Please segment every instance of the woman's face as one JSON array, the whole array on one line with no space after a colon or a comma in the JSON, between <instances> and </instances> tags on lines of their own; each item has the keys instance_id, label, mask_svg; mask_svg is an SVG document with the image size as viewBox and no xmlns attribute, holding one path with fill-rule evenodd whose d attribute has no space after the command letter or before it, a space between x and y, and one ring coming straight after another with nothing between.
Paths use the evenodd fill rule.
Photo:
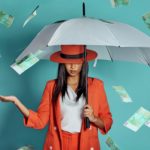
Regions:
<instances>
[{"instance_id":1,"label":"woman's face","mask_svg":"<svg viewBox=\"0 0 150 150\"><path fill-rule=\"evenodd\" d=\"M66 65L65 63L65 67L69 75L70 76L74 76L72 77L77 76L79 75L82 68L82 63L75 64L71 63L67 63Z\"/></svg>"}]
</instances>

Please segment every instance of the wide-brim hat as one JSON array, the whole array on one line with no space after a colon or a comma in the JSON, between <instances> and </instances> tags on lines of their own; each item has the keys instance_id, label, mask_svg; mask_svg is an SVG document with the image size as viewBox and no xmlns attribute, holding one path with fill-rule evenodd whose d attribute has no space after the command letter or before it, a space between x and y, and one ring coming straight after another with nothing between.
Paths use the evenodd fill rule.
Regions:
<instances>
[{"instance_id":1,"label":"wide-brim hat","mask_svg":"<svg viewBox=\"0 0 150 150\"><path fill-rule=\"evenodd\" d=\"M82 45L61 45L61 50L52 54L50 57L50 60L54 62L61 63L83 63L84 61L84 46ZM90 61L95 59L97 57L97 53L96 52L92 50L86 49L86 61Z\"/></svg>"}]
</instances>

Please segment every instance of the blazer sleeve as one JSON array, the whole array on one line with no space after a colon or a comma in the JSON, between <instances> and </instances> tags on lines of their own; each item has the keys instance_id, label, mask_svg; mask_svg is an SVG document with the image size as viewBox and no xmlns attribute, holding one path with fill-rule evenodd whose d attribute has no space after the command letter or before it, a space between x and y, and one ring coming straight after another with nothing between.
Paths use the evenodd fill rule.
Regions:
<instances>
[{"instance_id":1,"label":"blazer sleeve","mask_svg":"<svg viewBox=\"0 0 150 150\"><path fill-rule=\"evenodd\" d=\"M100 92L100 100L99 107L99 111L98 115L103 122L104 123L104 127L103 131L101 128L100 131L102 134L106 134L110 129L112 125L113 121L112 119L112 115L110 111L109 105L107 99L107 98L104 87L103 81L99 80L98 85L100 90L99 94Z\"/></svg>"},{"instance_id":2,"label":"blazer sleeve","mask_svg":"<svg viewBox=\"0 0 150 150\"><path fill-rule=\"evenodd\" d=\"M29 114L28 118L24 117L23 120L25 126L28 127L34 128L37 129L43 129L47 124L49 120L50 106L50 100L51 98L49 86L49 82L47 82L47 83L44 90L41 101L40 102L37 112L33 111L34 110L29 109Z\"/></svg>"}]
</instances>

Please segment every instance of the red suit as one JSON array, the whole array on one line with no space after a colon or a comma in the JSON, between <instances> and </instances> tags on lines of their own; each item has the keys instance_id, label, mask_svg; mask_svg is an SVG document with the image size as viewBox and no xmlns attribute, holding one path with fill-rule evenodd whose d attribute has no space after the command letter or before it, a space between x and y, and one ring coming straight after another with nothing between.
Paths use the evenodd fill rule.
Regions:
<instances>
[{"instance_id":1,"label":"red suit","mask_svg":"<svg viewBox=\"0 0 150 150\"><path fill-rule=\"evenodd\" d=\"M52 92L54 85L54 80L51 80L47 82L37 113L31 110L29 110L29 115L28 119L24 118L24 122L25 126L37 129L41 129L44 128L47 124L49 121L49 126L43 150L64 150L63 148L65 143L63 142L62 138L61 121L60 102L58 99L56 106L52 106ZM94 78L88 78L88 104L91 105L94 111L95 116L98 116L104 123L105 128L104 130L100 130L102 134L106 134L108 132L111 127L112 123L112 117L107 100L107 98L105 92L103 83L101 80ZM98 138L98 128L92 122L89 129L85 129L85 122L83 118L82 125L80 135L80 141L79 150L100 150L100 144Z\"/></svg>"}]
</instances>

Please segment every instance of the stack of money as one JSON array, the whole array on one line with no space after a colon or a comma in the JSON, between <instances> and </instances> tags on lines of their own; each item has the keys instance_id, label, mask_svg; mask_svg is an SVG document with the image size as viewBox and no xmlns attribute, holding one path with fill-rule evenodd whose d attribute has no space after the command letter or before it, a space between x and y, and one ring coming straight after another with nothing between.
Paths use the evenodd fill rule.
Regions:
<instances>
[{"instance_id":1,"label":"stack of money","mask_svg":"<svg viewBox=\"0 0 150 150\"><path fill-rule=\"evenodd\" d=\"M148 13L146 13L142 18L145 23L148 27L149 29L150 27L150 12Z\"/></svg>"},{"instance_id":2,"label":"stack of money","mask_svg":"<svg viewBox=\"0 0 150 150\"><path fill-rule=\"evenodd\" d=\"M8 14L3 11L0 11L0 23L7 27L10 27L12 24L14 20L14 17Z\"/></svg>"},{"instance_id":3,"label":"stack of money","mask_svg":"<svg viewBox=\"0 0 150 150\"><path fill-rule=\"evenodd\" d=\"M150 120L150 111L149 111L142 107L141 107L124 123L124 126L136 132L137 131L143 126L141 125L143 125L148 121Z\"/></svg>"},{"instance_id":4,"label":"stack of money","mask_svg":"<svg viewBox=\"0 0 150 150\"><path fill-rule=\"evenodd\" d=\"M111 0L111 3L113 7L117 7L121 5L128 5L129 1L130 0Z\"/></svg>"},{"instance_id":5,"label":"stack of money","mask_svg":"<svg viewBox=\"0 0 150 150\"><path fill-rule=\"evenodd\" d=\"M118 93L121 98L123 102L127 103L132 102L132 100L123 86L112 86L114 90Z\"/></svg>"},{"instance_id":6,"label":"stack of money","mask_svg":"<svg viewBox=\"0 0 150 150\"><path fill-rule=\"evenodd\" d=\"M21 59L19 62L15 62L15 63L11 65L11 68L15 70L19 75L21 74L28 69L38 62L39 60L34 54L30 53L30 54Z\"/></svg>"},{"instance_id":7,"label":"stack of money","mask_svg":"<svg viewBox=\"0 0 150 150\"><path fill-rule=\"evenodd\" d=\"M16 150L34 150L34 147L30 145L21 147L18 149Z\"/></svg>"},{"instance_id":8,"label":"stack of money","mask_svg":"<svg viewBox=\"0 0 150 150\"><path fill-rule=\"evenodd\" d=\"M119 148L114 142L110 136L109 136L106 141L106 143L110 148L112 150L119 150Z\"/></svg>"}]
</instances>

